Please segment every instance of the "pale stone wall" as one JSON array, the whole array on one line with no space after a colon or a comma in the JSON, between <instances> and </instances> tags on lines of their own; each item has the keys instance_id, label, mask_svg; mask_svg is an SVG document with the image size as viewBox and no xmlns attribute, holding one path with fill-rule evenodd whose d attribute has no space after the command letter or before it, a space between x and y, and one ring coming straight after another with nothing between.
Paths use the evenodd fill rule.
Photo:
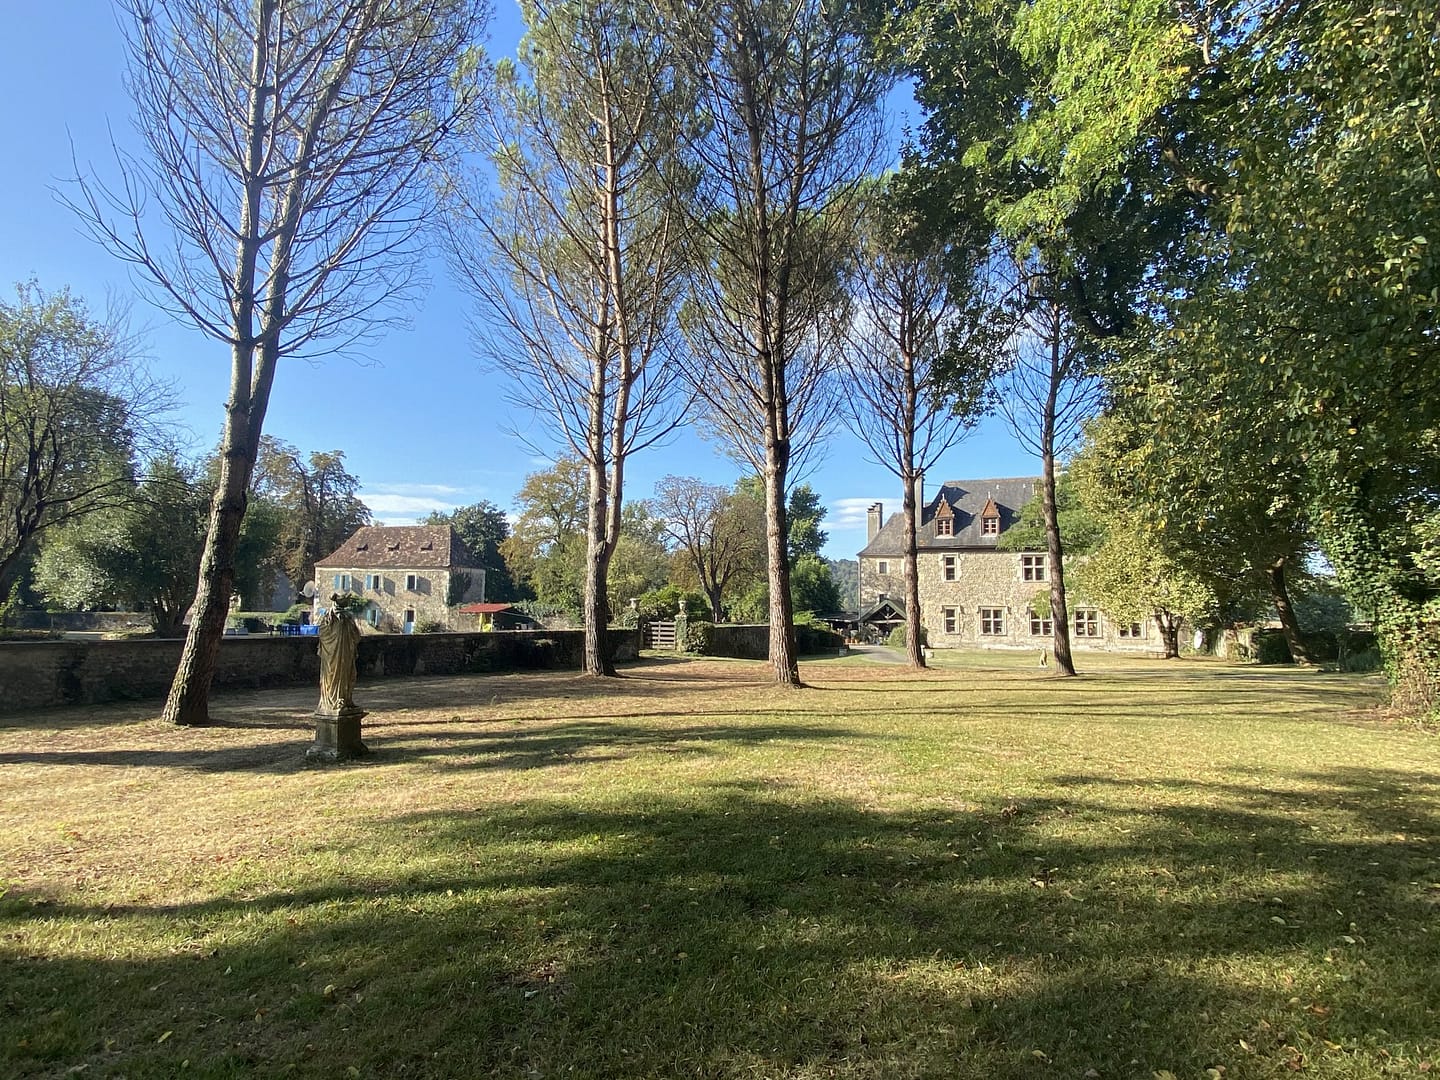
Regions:
<instances>
[{"instance_id":1,"label":"pale stone wall","mask_svg":"<svg viewBox=\"0 0 1440 1080\"><path fill-rule=\"evenodd\" d=\"M414 610L416 626L434 622L452 630L470 630L474 620L457 612L447 603L452 570L438 568L372 570L331 566L316 566L317 595L315 599L316 619L327 605L330 594L336 591L335 576L349 574L350 580L349 591L373 603L379 610L378 622L371 624L383 632L402 632L405 611ZM481 602L484 597L485 571L479 568L456 568L453 572L470 574L472 582L459 603ZM380 577L379 588L367 588L367 577L374 575ZM410 574L415 576L414 589L407 587Z\"/></svg>"},{"instance_id":2,"label":"pale stone wall","mask_svg":"<svg viewBox=\"0 0 1440 1080\"><path fill-rule=\"evenodd\" d=\"M932 648L1047 648L1051 639L1049 635L1031 635L1030 608L1038 592L1048 592L1049 581L1024 581L1020 552L972 551L921 551L917 562L922 622ZM1099 636L1081 637L1074 633L1073 609L1093 607L1077 600L1073 593L1067 597L1072 612L1072 647L1143 652L1160 651L1161 643L1153 621L1141 624L1141 637L1120 637L1121 626L1102 612L1098 616ZM900 558L882 560L867 556L860 559L862 610L873 604L880 593L903 600L903 566ZM1001 610L1001 634L982 633L982 608ZM954 556L956 567L956 580L944 580L944 555ZM956 609L954 633L946 633L944 611L947 607ZM878 562L888 562L888 574L880 574Z\"/></svg>"}]
</instances>

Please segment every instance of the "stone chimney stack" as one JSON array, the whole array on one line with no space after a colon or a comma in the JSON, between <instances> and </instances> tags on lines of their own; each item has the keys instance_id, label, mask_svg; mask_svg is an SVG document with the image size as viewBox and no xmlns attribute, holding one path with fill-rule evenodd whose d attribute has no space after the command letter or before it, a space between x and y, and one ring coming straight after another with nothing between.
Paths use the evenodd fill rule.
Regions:
<instances>
[{"instance_id":1,"label":"stone chimney stack","mask_svg":"<svg viewBox=\"0 0 1440 1080\"><path fill-rule=\"evenodd\" d=\"M916 510L916 516L917 528L921 522L922 512L925 505L924 494L924 472L917 472L914 481L914 499Z\"/></svg>"},{"instance_id":2,"label":"stone chimney stack","mask_svg":"<svg viewBox=\"0 0 1440 1080\"><path fill-rule=\"evenodd\" d=\"M867 544L875 539L883 524L883 503L877 502L869 507L867 513Z\"/></svg>"}]
</instances>

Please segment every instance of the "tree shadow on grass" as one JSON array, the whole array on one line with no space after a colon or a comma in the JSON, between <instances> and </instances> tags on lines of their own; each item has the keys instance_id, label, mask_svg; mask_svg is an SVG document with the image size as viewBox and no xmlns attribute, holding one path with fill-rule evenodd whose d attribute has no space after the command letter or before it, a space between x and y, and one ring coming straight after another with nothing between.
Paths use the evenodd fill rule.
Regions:
<instances>
[{"instance_id":1,"label":"tree shadow on grass","mask_svg":"<svg viewBox=\"0 0 1440 1080\"><path fill-rule=\"evenodd\" d=\"M234 895L147 909L0 901L7 956L0 1026L0 1072L57 1074L84 1065L101 1075L169 1076L186 1060L195 1076L264 1074L401 1076L982 1077L1213 1075L1239 1077L1407 1075L1439 1052L1436 983L1437 777L1360 768L1280 777L1284 793L1246 781L1209 785L1180 778L1123 789L1108 777L1057 777L1055 795L957 813L885 813L846 801L816 802L799 789L723 783L677 795L616 803L542 802L378 819L345 841L327 870L305 864L287 887L237 881ZM84 959L71 958L83 933L95 942Z\"/></svg>"}]
</instances>

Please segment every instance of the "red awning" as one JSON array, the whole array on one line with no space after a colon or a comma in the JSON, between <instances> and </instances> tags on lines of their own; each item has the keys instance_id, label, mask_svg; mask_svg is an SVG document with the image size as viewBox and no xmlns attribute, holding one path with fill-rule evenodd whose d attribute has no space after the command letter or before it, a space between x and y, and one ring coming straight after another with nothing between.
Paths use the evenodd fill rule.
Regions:
<instances>
[{"instance_id":1,"label":"red awning","mask_svg":"<svg viewBox=\"0 0 1440 1080\"><path fill-rule=\"evenodd\" d=\"M472 603L463 605L458 608L460 613L469 614L492 614L510 610L513 605L505 603Z\"/></svg>"}]
</instances>

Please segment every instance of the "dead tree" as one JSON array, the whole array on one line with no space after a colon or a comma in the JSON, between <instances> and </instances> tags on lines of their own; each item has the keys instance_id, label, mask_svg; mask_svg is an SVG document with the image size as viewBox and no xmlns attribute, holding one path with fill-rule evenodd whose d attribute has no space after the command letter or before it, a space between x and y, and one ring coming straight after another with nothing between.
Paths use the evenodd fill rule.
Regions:
<instances>
[{"instance_id":1,"label":"dead tree","mask_svg":"<svg viewBox=\"0 0 1440 1080\"><path fill-rule=\"evenodd\" d=\"M492 368L515 379L512 400L537 418L550 441L568 448L586 467L588 479L583 615L585 634L584 672L594 676L615 674L608 642L608 571L621 534L625 468L631 456L670 434L689 403L671 363L684 231L665 172L674 170L674 126L680 122L670 46L654 26L654 10L631 0L583 0L579 4L534 8L519 67L502 70L494 104L476 130L479 144L491 147L499 194L487 198L488 182L473 172L456 178L449 233L452 262L477 302L478 342Z\"/></svg>"},{"instance_id":2,"label":"dead tree","mask_svg":"<svg viewBox=\"0 0 1440 1080\"><path fill-rule=\"evenodd\" d=\"M174 724L202 724L235 576L234 555L270 394L281 357L339 352L368 339L394 318L392 302L409 294L420 259L415 240L433 204L431 168L446 150L448 134L473 103L455 71L483 27L486 8L477 0L343 0L322 4L290 0L123 0L129 84L145 154L136 158L117 151L122 182L118 189L81 179L73 206L102 245L139 268L157 302L231 350L231 375L218 478L190 627L164 714Z\"/></svg>"}]
</instances>

